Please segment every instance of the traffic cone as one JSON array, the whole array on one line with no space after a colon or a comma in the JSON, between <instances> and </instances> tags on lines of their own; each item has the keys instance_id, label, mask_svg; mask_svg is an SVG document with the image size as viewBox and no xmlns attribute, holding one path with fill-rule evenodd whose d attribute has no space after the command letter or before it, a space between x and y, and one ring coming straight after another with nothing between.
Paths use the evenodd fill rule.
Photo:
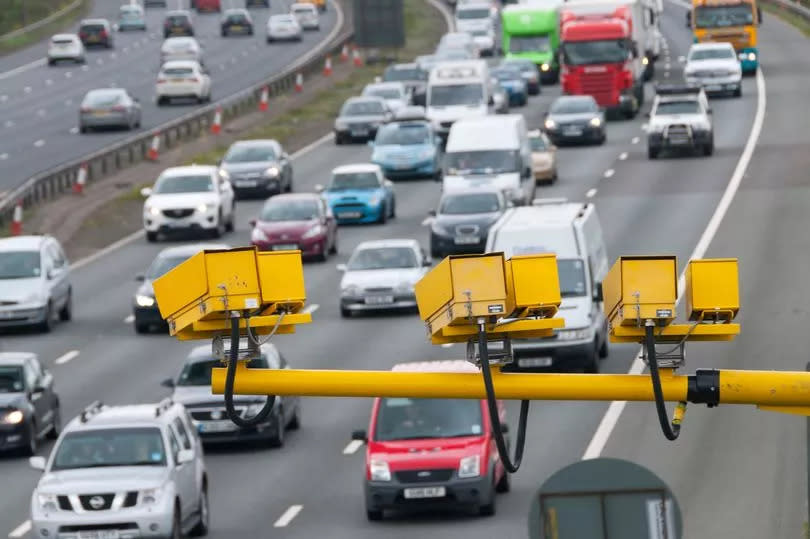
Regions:
<instances>
[{"instance_id":1,"label":"traffic cone","mask_svg":"<svg viewBox=\"0 0 810 539\"><path fill-rule=\"evenodd\" d=\"M303 77L301 73L300 72L296 75L295 88L295 92L301 92L303 89Z\"/></svg>"},{"instance_id":2,"label":"traffic cone","mask_svg":"<svg viewBox=\"0 0 810 539\"><path fill-rule=\"evenodd\" d=\"M331 57L327 56L325 60L325 63L323 71L323 76L328 77L332 75L332 66Z\"/></svg>"},{"instance_id":3,"label":"traffic cone","mask_svg":"<svg viewBox=\"0 0 810 539\"><path fill-rule=\"evenodd\" d=\"M22 234L22 223L23 213L22 202L18 201L14 209L13 214L13 219L11 225L11 236L18 236Z\"/></svg>"},{"instance_id":4,"label":"traffic cone","mask_svg":"<svg viewBox=\"0 0 810 539\"><path fill-rule=\"evenodd\" d=\"M83 189L86 182L87 176L87 163L82 163L77 172L77 176L76 181L73 185L73 192L80 195L83 194Z\"/></svg>"},{"instance_id":5,"label":"traffic cone","mask_svg":"<svg viewBox=\"0 0 810 539\"><path fill-rule=\"evenodd\" d=\"M148 151L147 158L152 161L158 161L158 155L160 144L160 135L157 131L153 136L152 142L149 150Z\"/></svg>"},{"instance_id":6,"label":"traffic cone","mask_svg":"<svg viewBox=\"0 0 810 539\"><path fill-rule=\"evenodd\" d=\"M342 62L346 62L349 58L349 49L347 44L344 44L341 51L340 56L340 61Z\"/></svg>"},{"instance_id":7,"label":"traffic cone","mask_svg":"<svg viewBox=\"0 0 810 539\"><path fill-rule=\"evenodd\" d=\"M211 133L215 135L219 135L221 131L222 115L222 111L221 107L217 107L215 111L214 119L211 128Z\"/></svg>"},{"instance_id":8,"label":"traffic cone","mask_svg":"<svg viewBox=\"0 0 810 539\"><path fill-rule=\"evenodd\" d=\"M267 85L262 88L259 106L259 110L263 112L268 110L269 91Z\"/></svg>"},{"instance_id":9,"label":"traffic cone","mask_svg":"<svg viewBox=\"0 0 810 539\"><path fill-rule=\"evenodd\" d=\"M353 59L353 63L355 67L361 67L363 63L359 51L355 46L352 51Z\"/></svg>"}]
</instances>

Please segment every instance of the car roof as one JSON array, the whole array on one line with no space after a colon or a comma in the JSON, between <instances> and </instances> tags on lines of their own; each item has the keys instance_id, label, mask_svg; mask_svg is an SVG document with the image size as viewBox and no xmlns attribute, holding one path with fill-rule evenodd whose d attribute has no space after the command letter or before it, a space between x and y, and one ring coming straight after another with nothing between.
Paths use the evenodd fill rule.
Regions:
<instances>
[{"instance_id":1,"label":"car roof","mask_svg":"<svg viewBox=\"0 0 810 539\"><path fill-rule=\"evenodd\" d=\"M192 68L201 66L198 61L192 60L170 60L163 63L160 69L163 70L167 68ZM173 167L176 168L182 168L180 167Z\"/></svg>"},{"instance_id":2,"label":"car roof","mask_svg":"<svg viewBox=\"0 0 810 539\"><path fill-rule=\"evenodd\" d=\"M690 52L694 50L719 49L733 49L732 43L724 42L708 42L704 43L698 43L692 44L690 48Z\"/></svg>"},{"instance_id":3,"label":"car roof","mask_svg":"<svg viewBox=\"0 0 810 539\"><path fill-rule=\"evenodd\" d=\"M290 9L293 10L291 9L305 8L309 10L316 11L314 4L301 2L297 2L299 3L294 3L290 5Z\"/></svg>"},{"instance_id":4,"label":"car roof","mask_svg":"<svg viewBox=\"0 0 810 539\"><path fill-rule=\"evenodd\" d=\"M394 88L403 92L405 91L405 85L400 81L389 81L385 82L370 83L365 86L363 91L371 91L377 89L389 89Z\"/></svg>"},{"instance_id":5,"label":"car roof","mask_svg":"<svg viewBox=\"0 0 810 539\"><path fill-rule=\"evenodd\" d=\"M66 33L62 33L60 34L54 34L51 38L52 40L61 39L68 39L77 40L79 39L77 35L75 34Z\"/></svg>"},{"instance_id":6,"label":"car roof","mask_svg":"<svg viewBox=\"0 0 810 539\"><path fill-rule=\"evenodd\" d=\"M270 15L269 19L267 20L284 20L291 21L289 20L295 21L295 18L289 13L284 13L282 14L276 14Z\"/></svg>"},{"instance_id":7,"label":"car roof","mask_svg":"<svg viewBox=\"0 0 810 539\"><path fill-rule=\"evenodd\" d=\"M161 174L161 176L182 176L194 174L205 173L214 174L217 170L217 166L207 165L192 165L188 166L179 166L166 168ZM167 62L167 65L175 62Z\"/></svg>"},{"instance_id":8,"label":"car roof","mask_svg":"<svg viewBox=\"0 0 810 539\"><path fill-rule=\"evenodd\" d=\"M355 249L355 251L378 248L397 247L409 247L418 250L421 248L419 242L414 239L398 239L393 239L371 240L361 242Z\"/></svg>"},{"instance_id":9,"label":"car roof","mask_svg":"<svg viewBox=\"0 0 810 539\"><path fill-rule=\"evenodd\" d=\"M231 147L264 147L273 145L278 144L278 141L274 139L246 139L244 140L239 140L232 143Z\"/></svg>"},{"instance_id":10,"label":"car roof","mask_svg":"<svg viewBox=\"0 0 810 539\"><path fill-rule=\"evenodd\" d=\"M138 426L157 426L171 420L165 412L183 406L179 404L166 402L166 407L159 414L158 411L164 403L143 404L112 406L104 406L88 415L86 421L81 421L81 414L68 424L67 431L88 430L94 430L100 427L115 428L122 428Z\"/></svg>"},{"instance_id":11,"label":"car roof","mask_svg":"<svg viewBox=\"0 0 810 539\"><path fill-rule=\"evenodd\" d=\"M481 194L492 194L499 195L503 192L498 188L487 186L476 186L474 187L468 187L461 190L454 190L442 194L441 199L450 198L462 197L466 195Z\"/></svg>"},{"instance_id":12,"label":"car roof","mask_svg":"<svg viewBox=\"0 0 810 539\"><path fill-rule=\"evenodd\" d=\"M343 165L336 167L332 170L332 174L354 173L357 172L380 172L381 170L380 166L372 163L357 163L353 164L349 164Z\"/></svg>"},{"instance_id":13,"label":"car roof","mask_svg":"<svg viewBox=\"0 0 810 539\"><path fill-rule=\"evenodd\" d=\"M385 103L385 99L379 96L355 96L347 99L344 104L359 102L372 102Z\"/></svg>"},{"instance_id":14,"label":"car roof","mask_svg":"<svg viewBox=\"0 0 810 539\"><path fill-rule=\"evenodd\" d=\"M125 94L127 89L121 88L117 88L113 87L111 88L98 88L90 90L85 94L85 97L98 95L111 94Z\"/></svg>"},{"instance_id":15,"label":"car roof","mask_svg":"<svg viewBox=\"0 0 810 539\"><path fill-rule=\"evenodd\" d=\"M5 251L9 251L38 249L44 240L50 236L43 235L29 235L25 236L19 236L0 238L0 252Z\"/></svg>"},{"instance_id":16,"label":"car roof","mask_svg":"<svg viewBox=\"0 0 810 539\"><path fill-rule=\"evenodd\" d=\"M394 365L391 370L395 372L446 372L469 373L476 373L480 372L476 366L466 360L456 359L454 360L444 360L424 361L401 363Z\"/></svg>"},{"instance_id":17,"label":"car roof","mask_svg":"<svg viewBox=\"0 0 810 539\"><path fill-rule=\"evenodd\" d=\"M203 250L227 250L232 249L230 245L222 243L197 243L188 245L174 246L165 248L159 252L156 258L186 256L190 257Z\"/></svg>"},{"instance_id":18,"label":"car roof","mask_svg":"<svg viewBox=\"0 0 810 539\"><path fill-rule=\"evenodd\" d=\"M173 16L186 16L190 17L191 15L189 11L185 10L172 10L166 12L166 17Z\"/></svg>"},{"instance_id":19,"label":"car roof","mask_svg":"<svg viewBox=\"0 0 810 539\"><path fill-rule=\"evenodd\" d=\"M490 9L492 6L492 4L483 2L467 2L460 4L458 4L456 8L456 12L461 11L459 10Z\"/></svg>"},{"instance_id":20,"label":"car roof","mask_svg":"<svg viewBox=\"0 0 810 539\"><path fill-rule=\"evenodd\" d=\"M553 102L577 101L581 101L596 102L595 98L590 95L562 95L555 98Z\"/></svg>"},{"instance_id":21,"label":"car roof","mask_svg":"<svg viewBox=\"0 0 810 539\"><path fill-rule=\"evenodd\" d=\"M85 19L80 22L80 25L101 24L106 25L110 23L107 19L99 18L93 18L91 19Z\"/></svg>"},{"instance_id":22,"label":"car roof","mask_svg":"<svg viewBox=\"0 0 810 539\"><path fill-rule=\"evenodd\" d=\"M0 365L12 366L20 365L25 361L29 359L36 359L37 355L33 353L29 352L0 352Z\"/></svg>"},{"instance_id":23,"label":"car roof","mask_svg":"<svg viewBox=\"0 0 810 539\"><path fill-rule=\"evenodd\" d=\"M387 67L387 69L400 70L407 70L420 69L418 64L415 62L411 62L407 63L402 63L392 64Z\"/></svg>"}]
</instances>

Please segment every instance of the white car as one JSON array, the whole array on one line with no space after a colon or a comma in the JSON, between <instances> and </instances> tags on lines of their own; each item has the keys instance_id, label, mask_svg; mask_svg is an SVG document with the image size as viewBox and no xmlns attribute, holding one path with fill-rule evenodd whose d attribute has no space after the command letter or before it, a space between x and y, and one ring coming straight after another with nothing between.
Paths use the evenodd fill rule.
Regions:
<instances>
[{"instance_id":1,"label":"white car","mask_svg":"<svg viewBox=\"0 0 810 539\"><path fill-rule=\"evenodd\" d=\"M53 65L60 61L72 61L78 63L85 63L85 48L78 36L74 34L55 34L50 41L47 56L48 64Z\"/></svg>"},{"instance_id":2,"label":"white car","mask_svg":"<svg viewBox=\"0 0 810 539\"><path fill-rule=\"evenodd\" d=\"M493 28L490 24L489 26L482 28L469 31L473 38L473 40L481 56L495 56L496 52L496 35Z\"/></svg>"},{"instance_id":3,"label":"white car","mask_svg":"<svg viewBox=\"0 0 810 539\"><path fill-rule=\"evenodd\" d=\"M443 35L439 43L436 48L436 54L442 53L443 51L462 50L466 51L471 58L477 58L481 55L472 35L466 32L451 32Z\"/></svg>"},{"instance_id":4,"label":"white car","mask_svg":"<svg viewBox=\"0 0 810 539\"><path fill-rule=\"evenodd\" d=\"M289 40L302 41L302 29L296 17L291 14L281 14L279 15L271 15L268 20L267 25L267 34L266 40L269 44L274 41Z\"/></svg>"},{"instance_id":5,"label":"white car","mask_svg":"<svg viewBox=\"0 0 810 539\"><path fill-rule=\"evenodd\" d=\"M319 30L319 17L317 9L314 4L306 3L293 3L290 8L290 12L296 17L301 27L305 30Z\"/></svg>"},{"instance_id":6,"label":"white car","mask_svg":"<svg viewBox=\"0 0 810 539\"><path fill-rule=\"evenodd\" d=\"M393 112L395 112L409 105L410 105L410 95L405 85L401 82L382 82L367 84L364 88L362 94L364 96L379 97L384 98L389 109Z\"/></svg>"},{"instance_id":7,"label":"white car","mask_svg":"<svg viewBox=\"0 0 810 539\"><path fill-rule=\"evenodd\" d=\"M707 93L730 93L739 98L742 94L742 71L739 59L732 45L727 42L712 42L692 45L687 56L684 71L684 76L687 83L702 85Z\"/></svg>"},{"instance_id":8,"label":"white car","mask_svg":"<svg viewBox=\"0 0 810 539\"><path fill-rule=\"evenodd\" d=\"M176 98L195 98L200 104L211 100L211 79L199 62L186 60L165 62L158 75L156 86L157 105L160 106Z\"/></svg>"},{"instance_id":9,"label":"white car","mask_svg":"<svg viewBox=\"0 0 810 539\"><path fill-rule=\"evenodd\" d=\"M160 57L161 65L170 61L185 60L189 60L198 62L203 65L202 48L198 41L194 37L184 36L166 38L162 45L160 52Z\"/></svg>"},{"instance_id":10,"label":"white car","mask_svg":"<svg viewBox=\"0 0 810 539\"><path fill-rule=\"evenodd\" d=\"M342 316L347 317L358 311L397 309L415 309L417 305L413 286L428 272L431 261L417 241L412 239L388 239L362 242L356 247L347 264L338 264L338 269L344 272L340 285L340 308Z\"/></svg>"},{"instance_id":11,"label":"white car","mask_svg":"<svg viewBox=\"0 0 810 539\"><path fill-rule=\"evenodd\" d=\"M209 234L216 238L220 237L224 232L233 230L235 218L235 198L233 190L229 182L221 177L217 167L193 165L168 168L160 175L153 188L145 188L140 192L147 197L143 210L143 221L148 241L153 242L157 240L158 234L182 231L194 231Z\"/></svg>"},{"instance_id":12,"label":"white car","mask_svg":"<svg viewBox=\"0 0 810 539\"><path fill-rule=\"evenodd\" d=\"M714 146L712 115L708 100L702 86L659 85L656 89L656 94L649 117L647 131L648 155L649 159L656 159L664 150L686 150L701 153L706 156L712 155Z\"/></svg>"}]
</instances>

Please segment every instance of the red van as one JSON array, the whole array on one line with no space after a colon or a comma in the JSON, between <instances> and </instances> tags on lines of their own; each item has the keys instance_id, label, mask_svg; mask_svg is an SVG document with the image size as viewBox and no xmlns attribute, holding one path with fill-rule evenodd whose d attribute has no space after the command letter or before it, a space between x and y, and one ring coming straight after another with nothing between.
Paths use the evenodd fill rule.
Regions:
<instances>
[{"instance_id":1,"label":"red van","mask_svg":"<svg viewBox=\"0 0 810 539\"><path fill-rule=\"evenodd\" d=\"M196 0L193 5L198 12L207 11L212 11L221 12L221 0Z\"/></svg>"},{"instance_id":2,"label":"red van","mask_svg":"<svg viewBox=\"0 0 810 539\"><path fill-rule=\"evenodd\" d=\"M365 471L365 501L368 520L381 520L386 509L432 508L467 508L487 516L495 513L495 492L508 492L509 478L498 456L485 400L448 399L376 398L373 404L368 431L354 431L352 438L367 443ZM464 360L407 363L394 366L393 371L426 372L480 372L476 367ZM498 407L503 432L507 433L505 406L499 400Z\"/></svg>"}]
</instances>

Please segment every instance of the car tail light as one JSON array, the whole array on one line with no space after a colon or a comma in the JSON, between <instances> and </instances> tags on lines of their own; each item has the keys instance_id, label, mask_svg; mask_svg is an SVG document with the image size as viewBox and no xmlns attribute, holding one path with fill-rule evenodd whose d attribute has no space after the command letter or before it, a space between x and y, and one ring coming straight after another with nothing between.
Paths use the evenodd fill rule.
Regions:
<instances>
[{"instance_id":1,"label":"car tail light","mask_svg":"<svg viewBox=\"0 0 810 539\"><path fill-rule=\"evenodd\" d=\"M158 84L163 83L167 82L166 81L166 79L162 78L158 78L157 82Z\"/></svg>"},{"instance_id":2,"label":"car tail light","mask_svg":"<svg viewBox=\"0 0 810 539\"><path fill-rule=\"evenodd\" d=\"M126 107L118 105L119 106L113 106L112 109L113 111L120 112L124 112L126 111Z\"/></svg>"},{"instance_id":3,"label":"car tail light","mask_svg":"<svg viewBox=\"0 0 810 539\"><path fill-rule=\"evenodd\" d=\"M100 32L100 36L103 38L106 38L108 35L105 29Z\"/></svg>"},{"instance_id":4,"label":"car tail light","mask_svg":"<svg viewBox=\"0 0 810 539\"><path fill-rule=\"evenodd\" d=\"M81 107L80 110L80 112L85 113L89 113L93 110L87 107Z\"/></svg>"},{"instance_id":5,"label":"car tail light","mask_svg":"<svg viewBox=\"0 0 810 539\"><path fill-rule=\"evenodd\" d=\"M188 82L192 82L195 83L199 82L199 79L196 77L192 77L188 79L187 78Z\"/></svg>"}]
</instances>

